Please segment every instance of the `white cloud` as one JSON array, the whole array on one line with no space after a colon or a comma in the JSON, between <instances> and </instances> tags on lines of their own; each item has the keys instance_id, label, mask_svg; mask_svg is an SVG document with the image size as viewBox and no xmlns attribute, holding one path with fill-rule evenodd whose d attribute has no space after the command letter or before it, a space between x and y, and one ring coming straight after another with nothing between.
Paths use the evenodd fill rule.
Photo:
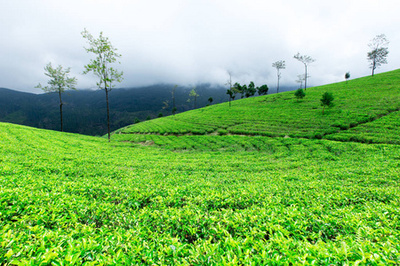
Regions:
<instances>
[{"instance_id":1,"label":"white cloud","mask_svg":"<svg viewBox=\"0 0 400 266\"><path fill-rule=\"evenodd\" d=\"M278 60L286 60L287 67L282 73L282 85L295 83L298 74L303 72L303 65L292 58L298 52L312 56L317 61L310 66L311 84L316 85L343 80L344 73L350 71L353 77L368 75L369 71L366 55L369 41L377 34L385 33L390 41L388 64L383 66L378 72L396 69L400 61L400 51L395 50L400 41L397 27L400 23L398 13L400 2L388 0L376 1L347 0L327 1L309 0L305 1L285 0L275 2L256 0L175 0L171 1L153 0L148 1L108 0L35 1L21 0L17 1L1 1L0 6L0 34L3 40L0 44L0 86L27 91L36 91L32 88L39 82L46 83L46 77L43 73L43 67L49 62L72 68L72 73L78 77L78 87L94 87L95 78L81 74L90 57L83 48L86 44L80 33L85 27L95 36L102 30L122 55L120 69L124 71L124 81L120 86L129 87L163 82L180 83L212 82L224 84L228 77L226 70L232 71L235 82L248 82L253 79L257 84L266 83L273 89L276 83L276 73L271 64Z\"/></svg>"}]
</instances>

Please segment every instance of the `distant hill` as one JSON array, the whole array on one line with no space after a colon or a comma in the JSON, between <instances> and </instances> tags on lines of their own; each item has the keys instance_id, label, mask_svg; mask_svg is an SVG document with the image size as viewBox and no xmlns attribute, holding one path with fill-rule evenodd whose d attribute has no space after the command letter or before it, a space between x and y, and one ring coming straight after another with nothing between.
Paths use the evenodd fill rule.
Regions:
<instances>
[{"instance_id":1,"label":"distant hill","mask_svg":"<svg viewBox=\"0 0 400 266\"><path fill-rule=\"evenodd\" d=\"M168 84L160 84L152 86L122 89L113 89L109 95L110 101L111 130L115 130L139 121L156 118L161 114L165 116L171 115L172 103L171 91L174 85ZM59 130L59 103L58 94L53 93L47 94L35 94L15 91L8 89L0 88L0 122L7 122L30 126L44 129ZM101 90L77 90L75 91L67 91L62 95L64 104L63 109L64 131L89 135L102 135L107 133L105 92ZM209 104L208 99L213 98L213 104L229 101L226 93L227 87L213 86L209 84L202 84L195 87L199 95L196 108L204 107ZM184 112L193 109L193 102L188 103L189 93L192 87L178 86L175 94L177 113ZM285 86L281 91L294 89ZM165 108L165 101L169 101L169 107Z\"/></svg>"},{"instance_id":2,"label":"distant hill","mask_svg":"<svg viewBox=\"0 0 400 266\"><path fill-rule=\"evenodd\" d=\"M161 113L165 116L171 114L171 92L173 85L164 84L145 87L126 89L113 89L109 95L110 99L111 130L115 130L124 126L132 124L138 120L142 121L149 118L153 119ZM3 88L0 88L0 121L13 123L47 129L59 130L59 104L58 95L53 93L47 94L35 94L15 91ZM76 91L68 91L63 94L64 110L64 130L68 132L78 133L92 135L102 135L106 133L106 107L104 91L100 90L91 91L87 90L78 90ZM228 100L225 87L213 87L207 83L196 87L199 95L197 102L197 107L203 107L207 105L209 97L213 97L213 103L221 103ZM193 108L193 103L187 103L190 87L178 87L176 90L176 98L177 112L183 112ZM163 109L165 101L169 101L170 106L166 109Z\"/></svg>"}]
</instances>

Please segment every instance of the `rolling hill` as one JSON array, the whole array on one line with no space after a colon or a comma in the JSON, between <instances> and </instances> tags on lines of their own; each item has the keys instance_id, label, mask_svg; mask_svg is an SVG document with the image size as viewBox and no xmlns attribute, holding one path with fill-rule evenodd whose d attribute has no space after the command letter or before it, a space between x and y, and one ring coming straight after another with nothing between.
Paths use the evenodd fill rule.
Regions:
<instances>
[{"instance_id":1,"label":"rolling hill","mask_svg":"<svg viewBox=\"0 0 400 266\"><path fill-rule=\"evenodd\" d=\"M234 101L231 107L224 103L132 125L115 131L110 144L103 138L40 129L0 122L0 265L285 265L395 265L400 263L400 146L398 140L399 122L400 70L391 72L341 83L307 89L305 98L297 103L292 92ZM333 92L335 105L323 114L318 100L325 91Z\"/></svg>"},{"instance_id":2,"label":"rolling hill","mask_svg":"<svg viewBox=\"0 0 400 266\"><path fill-rule=\"evenodd\" d=\"M307 89L305 98L299 101L294 97L293 92L288 92L234 101L231 106L225 103L183 113L176 115L144 122L126 127L116 131L114 137L115 139L135 142L146 140L150 141L158 135L225 135L248 135L278 137L283 137L319 139L323 138L347 141L348 140L364 142L389 143L400 144L398 135L400 110L400 69L371 77L361 78L345 82L316 87ZM323 114L320 102L323 92L331 92L334 96L334 107L330 108Z\"/></svg>"}]
</instances>

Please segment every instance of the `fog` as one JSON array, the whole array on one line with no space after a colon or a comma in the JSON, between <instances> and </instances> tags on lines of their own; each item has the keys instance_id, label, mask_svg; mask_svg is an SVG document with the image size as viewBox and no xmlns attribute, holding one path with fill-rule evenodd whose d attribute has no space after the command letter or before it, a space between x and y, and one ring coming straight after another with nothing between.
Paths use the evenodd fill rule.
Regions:
<instances>
[{"instance_id":1,"label":"fog","mask_svg":"<svg viewBox=\"0 0 400 266\"><path fill-rule=\"evenodd\" d=\"M96 78L92 75L82 75L84 65L88 63L91 57L82 47L88 46L80 34L85 28L96 37L101 30L122 55L118 69L124 71L124 80L118 87L133 87L164 83L187 85L202 83L225 84L231 71L233 82L248 83L253 80L257 85L266 84L273 90L276 86L276 71L271 64L279 60L286 60L286 69L282 71L281 86L294 86L298 74L304 73L304 66L292 57L298 52L312 57L317 60L309 66L309 85L320 85L344 80L344 74L350 70L351 78L370 75L370 68L366 57L370 40L379 34L385 33L390 42L388 64L377 69L377 73L399 68L400 52L396 50L400 43L398 31L400 2L387 0L377 1L363 0L343 1L296 1L216 0L128 1L121 0L107 1L103 0L41 1L19 0L15 1L0 1L1 36L0 49L0 87L23 91L39 93L39 89L34 88L39 82L45 84L44 66L49 62L71 68L71 74L78 79L78 88L95 88Z\"/></svg>"}]
</instances>

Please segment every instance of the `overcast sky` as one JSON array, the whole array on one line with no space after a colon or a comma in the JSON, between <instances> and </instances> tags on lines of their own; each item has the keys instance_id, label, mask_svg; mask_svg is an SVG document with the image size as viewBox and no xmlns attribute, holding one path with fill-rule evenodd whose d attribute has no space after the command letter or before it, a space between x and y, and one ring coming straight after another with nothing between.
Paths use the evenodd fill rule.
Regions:
<instances>
[{"instance_id":1,"label":"overcast sky","mask_svg":"<svg viewBox=\"0 0 400 266\"><path fill-rule=\"evenodd\" d=\"M44 85L47 81L43 68L49 62L71 68L71 73L78 78L78 88L95 88L96 78L91 75L81 75L91 56L82 48L88 45L80 34L85 28L96 37L101 30L122 55L118 69L124 71L124 80L119 87L131 87L165 83L188 85L205 82L225 84L228 78L227 70L232 73L233 82L247 83L253 81L258 85L267 84L273 91L276 87L276 71L271 64L279 60L286 60L286 69L282 71L281 85L294 85L298 75L304 73L304 65L292 58L297 52L311 56L316 60L309 68L309 85L318 85L342 81L346 72L350 71L352 79L370 74L369 64L366 58L369 49L368 44L377 34L385 34L390 41L388 63L377 70L377 73L400 68L400 0L338 0L332 1L310 0L277 0L273 1L249 0L82 0L0 0L0 87L36 93L41 91L34 88L40 81Z\"/></svg>"}]
</instances>

